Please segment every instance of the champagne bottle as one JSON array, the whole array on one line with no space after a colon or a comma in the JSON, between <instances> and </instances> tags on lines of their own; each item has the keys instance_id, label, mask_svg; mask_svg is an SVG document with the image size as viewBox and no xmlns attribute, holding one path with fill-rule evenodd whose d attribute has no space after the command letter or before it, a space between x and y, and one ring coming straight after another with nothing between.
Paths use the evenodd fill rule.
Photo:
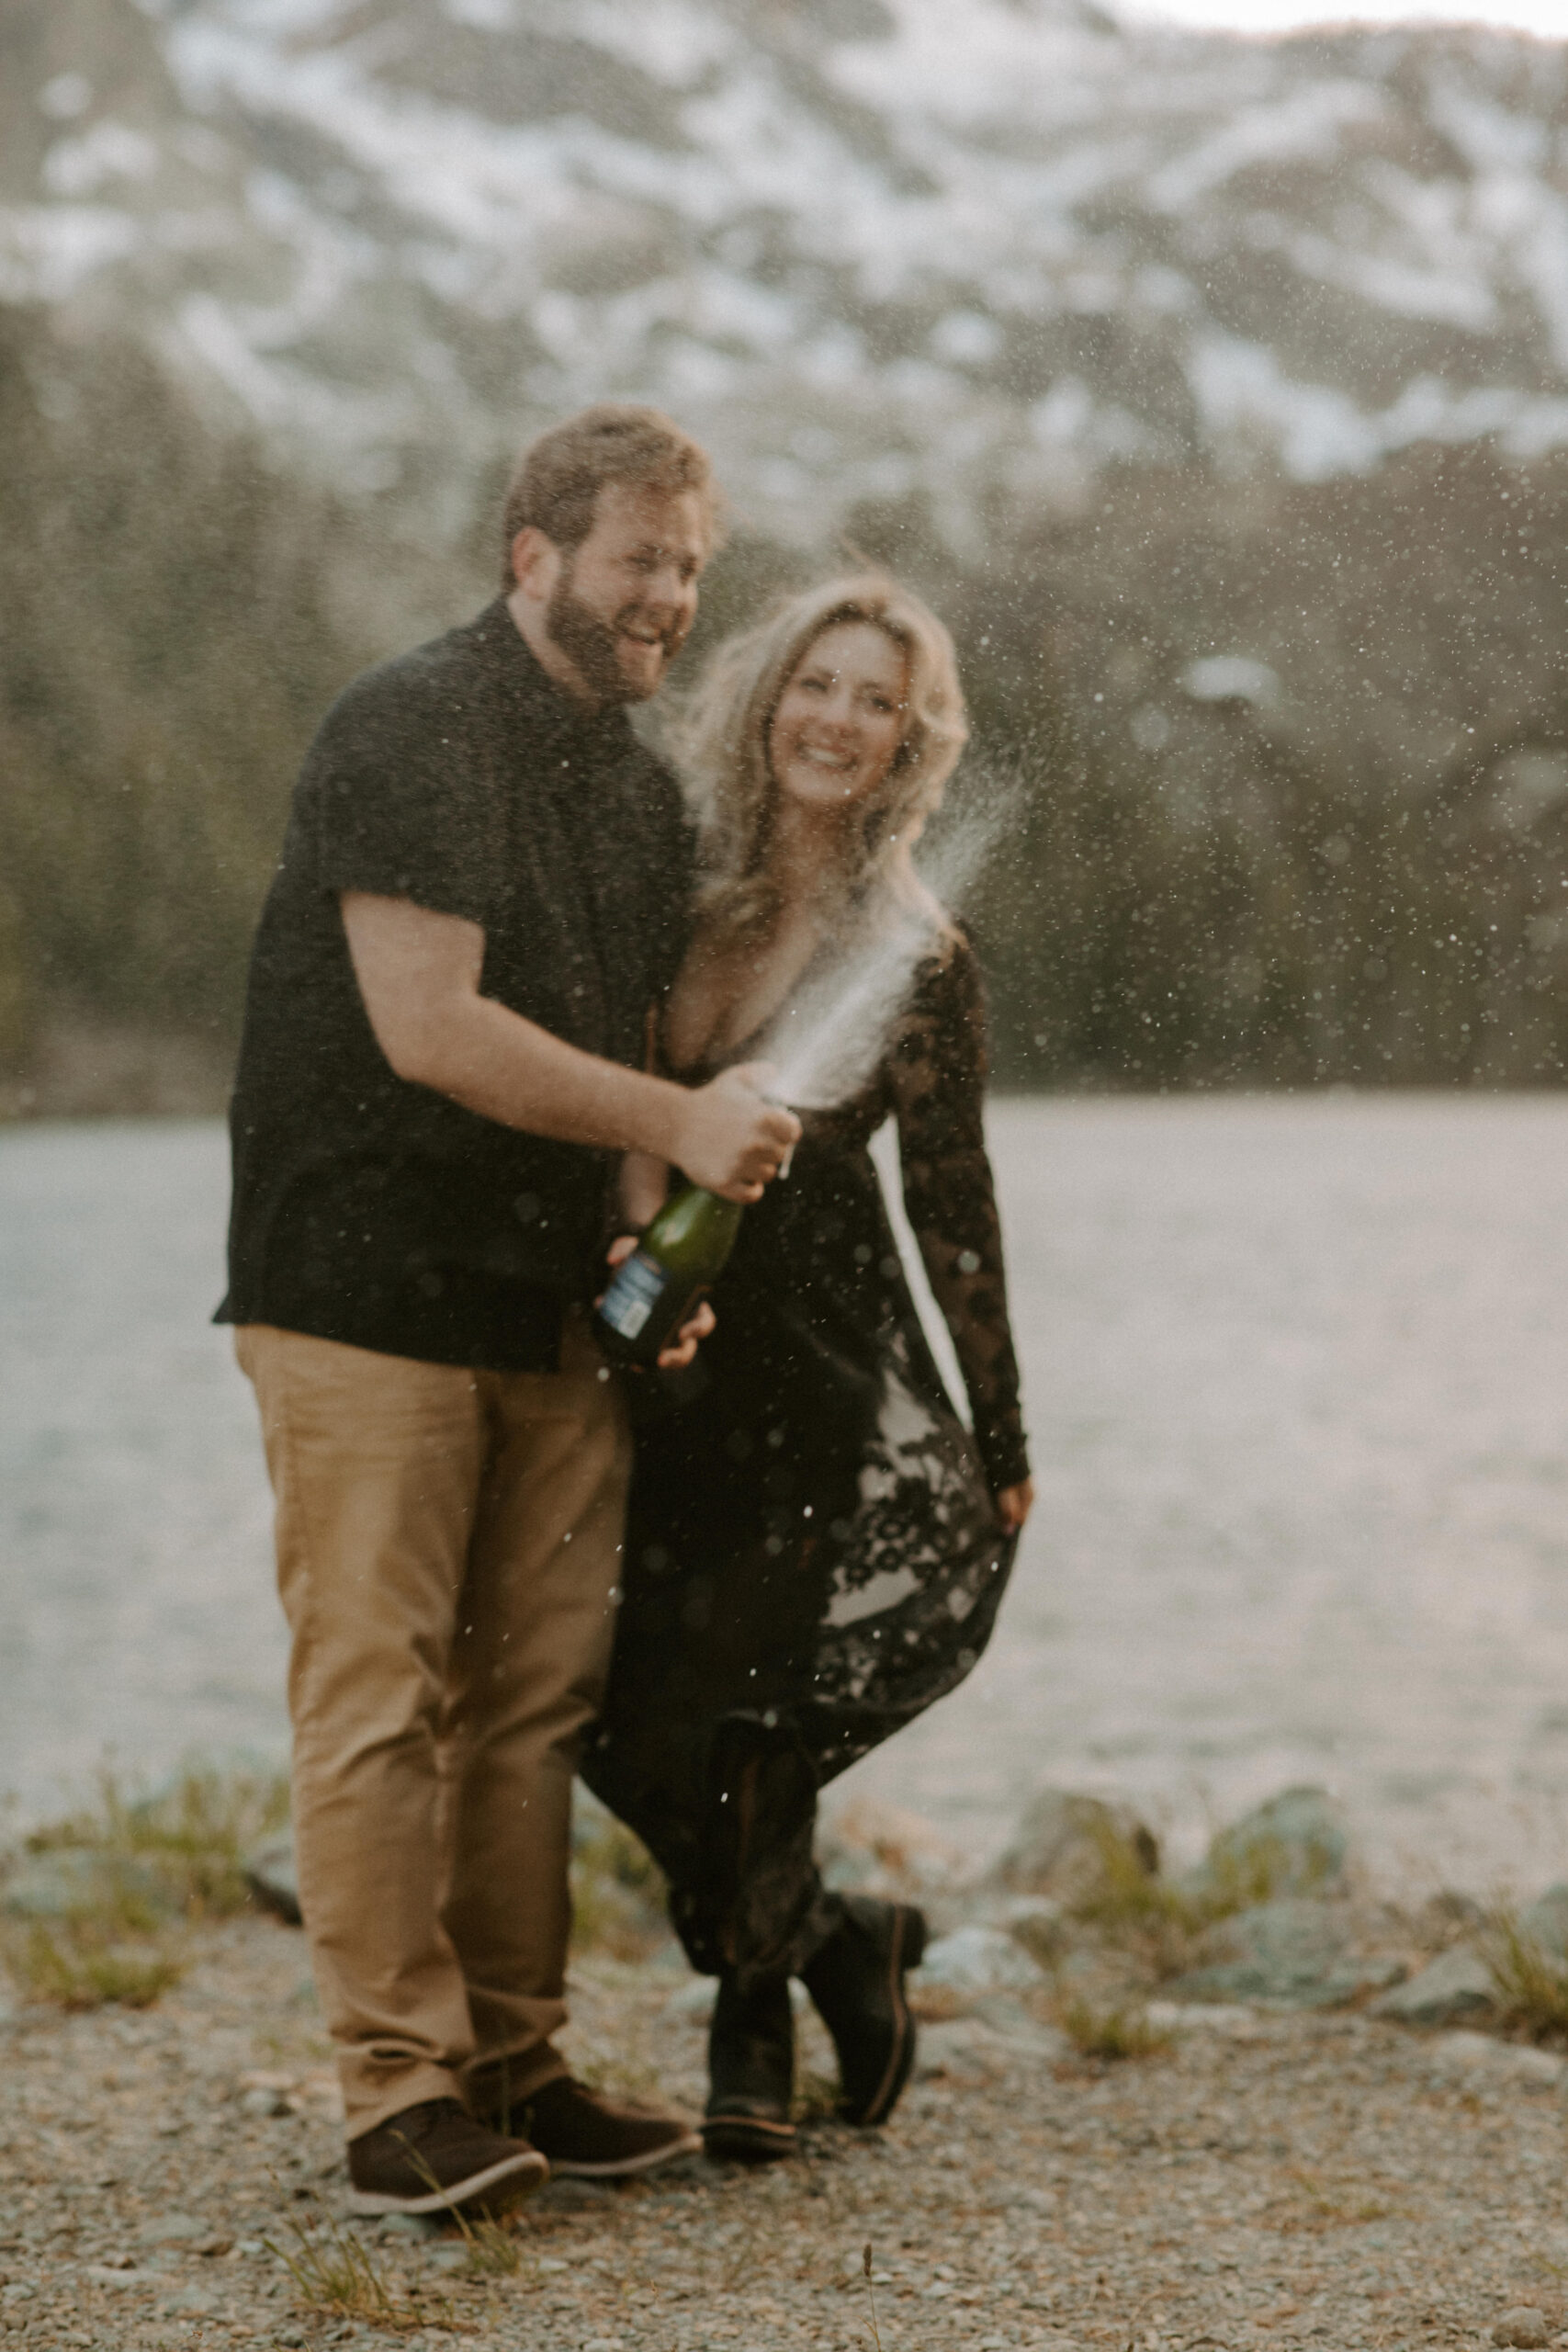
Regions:
<instances>
[{"instance_id":1,"label":"champagne bottle","mask_svg":"<svg viewBox=\"0 0 1568 2352\"><path fill-rule=\"evenodd\" d=\"M688 1185L674 1194L648 1225L636 1248L615 1272L597 1310L601 1340L606 1353L620 1362L650 1365L673 1338L728 1261L739 1227L742 1207L701 1186Z\"/></svg>"}]
</instances>

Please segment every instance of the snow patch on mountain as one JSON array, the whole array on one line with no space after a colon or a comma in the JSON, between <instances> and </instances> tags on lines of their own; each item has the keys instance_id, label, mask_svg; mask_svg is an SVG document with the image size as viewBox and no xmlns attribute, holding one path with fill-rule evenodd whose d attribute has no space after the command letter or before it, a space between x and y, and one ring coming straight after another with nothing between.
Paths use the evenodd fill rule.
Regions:
<instances>
[{"instance_id":1,"label":"snow patch on mountain","mask_svg":"<svg viewBox=\"0 0 1568 2352\"><path fill-rule=\"evenodd\" d=\"M1268 43L1120 27L1073 0L809 0L784 12L751 0L91 0L103 38L76 58L51 49L6 96L14 159L0 215L0 300L40 301L143 334L206 396L333 481L394 485L456 516L459 485L549 413L605 394L660 400L709 435L745 512L772 529L812 537L853 500L924 494L954 540L974 542L994 501L1071 502L1106 464L1280 465L1304 480L1368 468L1416 439L1493 436L1521 456L1568 442L1568 48L1479 33L1345 33Z\"/></svg>"}]
</instances>

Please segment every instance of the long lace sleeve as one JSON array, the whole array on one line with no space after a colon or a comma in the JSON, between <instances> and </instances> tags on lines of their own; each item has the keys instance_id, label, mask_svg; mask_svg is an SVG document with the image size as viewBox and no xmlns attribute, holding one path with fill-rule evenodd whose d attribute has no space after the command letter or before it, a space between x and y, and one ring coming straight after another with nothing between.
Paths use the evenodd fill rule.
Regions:
<instances>
[{"instance_id":1,"label":"long lace sleeve","mask_svg":"<svg viewBox=\"0 0 1568 2352\"><path fill-rule=\"evenodd\" d=\"M937 1302L950 1329L969 1396L976 1442L994 1493L1029 1476L1016 1358L1008 1314L1000 1229L983 1130L983 1100L987 1064L984 995L977 964L966 939L958 936L949 956L926 967L899 1035L889 1073L900 1147L905 1204Z\"/></svg>"}]
</instances>

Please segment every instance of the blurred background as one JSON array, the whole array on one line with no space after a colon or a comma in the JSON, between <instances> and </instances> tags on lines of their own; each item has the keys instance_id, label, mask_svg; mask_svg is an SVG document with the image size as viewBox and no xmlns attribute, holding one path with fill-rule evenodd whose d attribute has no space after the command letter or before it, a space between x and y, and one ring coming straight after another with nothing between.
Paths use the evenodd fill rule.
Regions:
<instances>
[{"instance_id":1,"label":"blurred background","mask_svg":"<svg viewBox=\"0 0 1568 2352\"><path fill-rule=\"evenodd\" d=\"M220 1291L224 1102L250 938L301 751L329 697L362 665L461 618L493 592L499 491L518 445L567 410L604 395L656 400L710 442L732 503L732 538L704 588L703 642L852 546L922 587L955 628L977 729L970 775L1007 786L1016 819L971 908L993 995L1001 1171L1043 1496L1003 1639L962 1698L874 1762L882 1786L988 1838L1040 1776L1125 1789L1185 1818L1307 1776L1344 1788L1391 1850L1496 1856L1561 1847L1568 1780L1563 1293L1568 1247L1568 66L1553 0L1476 0L1490 21L1303 28L1294 0L8 0L0 20L0 1269L18 1311L0 1372L0 1646L11 1660L0 1785L33 1792L116 1738L132 1758L279 1731L279 1641L266 1571L266 1505L248 1399L203 1321ZM58 1124L156 1112L192 1125Z\"/></svg>"},{"instance_id":2,"label":"blurred background","mask_svg":"<svg viewBox=\"0 0 1568 2352\"><path fill-rule=\"evenodd\" d=\"M1508 30L1398 24L1258 40L1107 13L1082 0L12 0L0 19L0 389L6 463L0 508L0 1070L12 1109L220 1101L249 938L299 752L326 699L360 665L461 616L491 591L498 488L519 443L576 403L617 393L661 401L715 447L736 522L704 613L709 636L849 538L933 593L957 632L978 723L977 760L1022 779L1022 832L975 911L993 982L1000 1077L1011 1087L1558 1083L1568 1061L1568 719L1562 538L1568 489L1568 48Z\"/></svg>"}]
</instances>

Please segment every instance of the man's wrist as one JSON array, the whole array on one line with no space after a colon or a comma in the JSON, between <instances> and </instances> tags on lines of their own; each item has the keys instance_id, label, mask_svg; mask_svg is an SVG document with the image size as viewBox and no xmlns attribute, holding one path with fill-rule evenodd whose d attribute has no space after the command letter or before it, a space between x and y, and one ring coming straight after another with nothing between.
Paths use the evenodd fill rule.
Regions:
<instances>
[{"instance_id":1,"label":"man's wrist","mask_svg":"<svg viewBox=\"0 0 1568 2352\"><path fill-rule=\"evenodd\" d=\"M688 1101L688 1090L672 1081L638 1073L633 1109L638 1130L627 1137L628 1147L673 1164L679 1164Z\"/></svg>"}]
</instances>

